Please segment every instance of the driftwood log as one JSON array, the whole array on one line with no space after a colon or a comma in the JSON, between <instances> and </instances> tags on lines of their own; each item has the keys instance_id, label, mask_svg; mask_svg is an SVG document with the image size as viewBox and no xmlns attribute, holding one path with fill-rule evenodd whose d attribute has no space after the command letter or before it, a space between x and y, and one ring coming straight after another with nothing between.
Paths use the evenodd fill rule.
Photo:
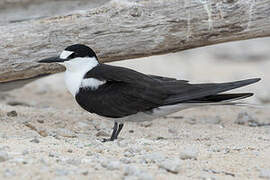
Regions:
<instances>
[{"instance_id":1,"label":"driftwood log","mask_svg":"<svg viewBox=\"0 0 270 180\"><path fill-rule=\"evenodd\" d=\"M43 58L53 56L61 52L66 46L77 43L87 44L97 52L101 62L107 62L175 52L187 49L225 42L270 36L270 0L157 0L113 0L97 8L59 16L49 17L5 24L0 26L0 87L8 82L16 82L22 80L31 79L44 75L63 71L64 68L56 64L38 64L37 61Z\"/></svg>"}]
</instances>

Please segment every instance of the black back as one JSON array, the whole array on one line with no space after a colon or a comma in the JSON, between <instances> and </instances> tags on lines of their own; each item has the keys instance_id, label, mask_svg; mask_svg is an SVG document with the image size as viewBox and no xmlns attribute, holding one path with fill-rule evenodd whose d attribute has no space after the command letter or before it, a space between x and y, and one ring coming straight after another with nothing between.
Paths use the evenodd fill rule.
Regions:
<instances>
[{"instance_id":1,"label":"black back","mask_svg":"<svg viewBox=\"0 0 270 180\"><path fill-rule=\"evenodd\" d=\"M146 75L127 68L112 66L103 64L99 64L86 74L84 78L94 78L99 80L106 81L106 83L100 86L95 90L88 88L80 88L79 93L76 94L76 101L87 111L103 116L115 118L119 118L138 113L151 110L160 106L169 105L186 102L198 102L198 99L203 98L203 100L208 97L216 94L253 83L258 81L260 79L252 79L241 81L226 83L190 84L186 81L157 76Z\"/></svg>"},{"instance_id":2,"label":"black back","mask_svg":"<svg viewBox=\"0 0 270 180\"><path fill-rule=\"evenodd\" d=\"M106 83L100 86L98 89L94 90L87 88L81 88L76 96L77 102L86 110L93 113L108 117L118 118L126 116L137 113L137 112L150 110L161 105L168 95L162 88L151 88L154 87L158 87L160 84L160 82L156 81L152 78L148 76L129 69L102 64L101 64L94 68L85 75L85 78L95 78L103 81L106 80Z\"/></svg>"}]
</instances>

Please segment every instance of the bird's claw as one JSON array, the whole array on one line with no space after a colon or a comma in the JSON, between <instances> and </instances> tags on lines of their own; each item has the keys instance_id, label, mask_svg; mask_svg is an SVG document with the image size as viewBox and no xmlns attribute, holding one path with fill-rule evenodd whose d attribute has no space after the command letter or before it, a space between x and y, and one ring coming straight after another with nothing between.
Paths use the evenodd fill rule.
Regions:
<instances>
[{"instance_id":1,"label":"bird's claw","mask_svg":"<svg viewBox=\"0 0 270 180\"><path fill-rule=\"evenodd\" d=\"M114 141L110 138L104 138L100 141L103 143L110 141Z\"/></svg>"}]
</instances>

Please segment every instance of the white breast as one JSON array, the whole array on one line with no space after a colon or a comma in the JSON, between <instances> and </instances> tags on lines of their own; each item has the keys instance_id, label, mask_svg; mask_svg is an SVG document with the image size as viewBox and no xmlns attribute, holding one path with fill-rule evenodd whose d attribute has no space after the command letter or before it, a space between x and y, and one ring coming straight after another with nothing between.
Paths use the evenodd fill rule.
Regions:
<instances>
[{"instance_id":1,"label":"white breast","mask_svg":"<svg viewBox=\"0 0 270 180\"><path fill-rule=\"evenodd\" d=\"M67 88L71 94L75 97L75 96L78 91L84 75L80 73L73 73L69 71L66 71L65 74L65 83Z\"/></svg>"},{"instance_id":2,"label":"white breast","mask_svg":"<svg viewBox=\"0 0 270 180\"><path fill-rule=\"evenodd\" d=\"M83 78L87 72L91 70L93 68L98 65L98 61L94 58L91 58L87 57L89 58L75 58L71 60L67 61L66 61L62 64L66 67L65 76L65 81L67 88L71 94L75 97L81 87L88 87L93 89L97 89L98 87L99 86L107 82L104 81L100 81L94 78L84 79Z\"/></svg>"}]
</instances>

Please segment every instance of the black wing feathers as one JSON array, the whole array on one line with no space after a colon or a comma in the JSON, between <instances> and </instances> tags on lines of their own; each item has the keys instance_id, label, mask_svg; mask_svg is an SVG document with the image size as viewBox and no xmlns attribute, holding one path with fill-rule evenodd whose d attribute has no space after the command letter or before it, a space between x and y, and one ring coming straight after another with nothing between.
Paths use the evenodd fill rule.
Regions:
<instances>
[{"instance_id":1,"label":"black wing feathers","mask_svg":"<svg viewBox=\"0 0 270 180\"><path fill-rule=\"evenodd\" d=\"M100 64L94 68L85 75L85 78L89 78L93 77L100 80L125 82L128 83L136 83L140 84L151 83L153 79L151 77L133 70L121 67L107 65L105 64Z\"/></svg>"},{"instance_id":2,"label":"black wing feathers","mask_svg":"<svg viewBox=\"0 0 270 180\"><path fill-rule=\"evenodd\" d=\"M129 69L102 64L94 68L86 74L84 78L95 78L101 80L106 80L107 83L101 86L97 90L85 89L81 88L79 93L76 95L76 99L79 104L85 109L90 112L98 114L104 116L118 118L126 116L140 112L150 110L156 107L161 106L166 98L168 98L168 95L165 90L161 88L161 82L156 80L151 77L135 71Z\"/></svg>"},{"instance_id":3,"label":"black wing feathers","mask_svg":"<svg viewBox=\"0 0 270 180\"><path fill-rule=\"evenodd\" d=\"M199 84L188 84L191 86L185 86L184 88L178 89L173 89L173 90L176 94L170 96L164 103L165 105L173 104L181 102L185 102L191 100L212 95L215 95L229 90L234 89L251 84L252 84L260 80L261 79L256 78L254 79L250 79L226 83L219 83Z\"/></svg>"},{"instance_id":4,"label":"black wing feathers","mask_svg":"<svg viewBox=\"0 0 270 180\"><path fill-rule=\"evenodd\" d=\"M94 78L107 81L96 90L81 88L79 93L76 96L77 102L87 111L108 117L119 118L140 112L147 111L160 106L175 104L183 102L208 102L212 100L215 101L229 99L235 97L234 95L216 96L219 93L257 82L260 79L253 79L229 83L211 84L190 84L186 81L163 77L150 75L146 75L130 69L102 64L100 64L87 73L84 78ZM237 97L242 95L236 95Z\"/></svg>"},{"instance_id":5,"label":"black wing feathers","mask_svg":"<svg viewBox=\"0 0 270 180\"><path fill-rule=\"evenodd\" d=\"M212 103L228 101L233 100L238 100L243 99L248 97L253 96L253 93L237 93L235 94L222 94L212 95L201 98L190 100L189 99L188 103Z\"/></svg>"},{"instance_id":6,"label":"black wing feathers","mask_svg":"<svg viewBox=\"0 0 270 180\"><path fill-rule=\"evenodd\" d=\"M127 84L122 82L110 82L110 81L105 84L101 86L96 90L84 89L80 89L80 93L77 94L76 97L77 102L85 109L90 112L98 114L103 116L117 118L127 116L139 112L149 110L162 104L162 99L165 99L167 97L166 94L163 94L156 91L149 91L148 88L135 87L131 84Z\"/></svg>"}]
</instances>

